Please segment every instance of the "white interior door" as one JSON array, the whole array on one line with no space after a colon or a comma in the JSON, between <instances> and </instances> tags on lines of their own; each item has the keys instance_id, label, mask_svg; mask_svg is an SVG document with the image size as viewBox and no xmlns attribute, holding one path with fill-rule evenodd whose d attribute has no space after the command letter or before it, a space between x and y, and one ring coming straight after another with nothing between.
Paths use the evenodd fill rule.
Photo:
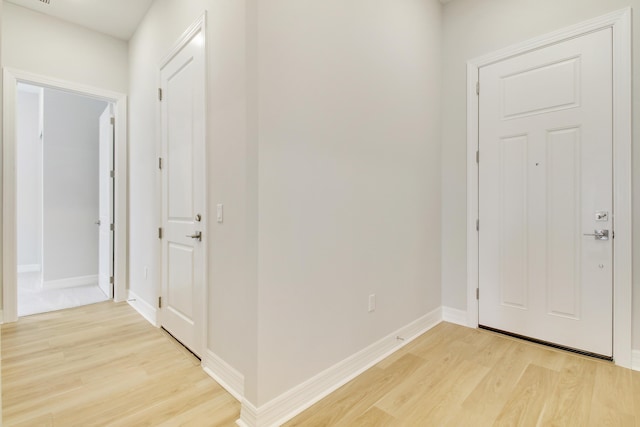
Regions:
<instances>
[{"instance_id":1,"label":"white interior door","mask_svg":"<svg viewBox=\"0 0 640 427\"><path fill-rule=\"evenodd\" d=\"M99 230L99 260L98 264L99 276L99 286L108 298L113 298L113 284L111 280L113 276L113 231L111 226L113 223L113 179L112 175L113 167L114 139L114 128L112 107L110 104L101 115L99 121L99 217L97 223Z\"/></svg>"},{"instance_id":2,"label":"white interior door","mask_svg":"<svg viewBox=\"0 0 640 427\"><path fill-rule=\"evenodd\" d=\"M205 272L204 247L206 224L204 216L205 200L205 175L204 171L205 147L205 71L203 37L197 32L161 70L161 77L162 175L162 281L160 317L161 325L195 354L200 355L202 350L203 310Z\"/></svg>"},{"instance_id":3,"label":"white interior door","mask_svg":"<svg viewBox=\"0 0 640 427\"><path fill-rule=\"evenodd\" d=\"M612 357L612 244L614 215L612 201L612 29L606 29L480 68L479 203L479 324L485 326L608 357ZM608 241L594 236L594 229L609 233Z\"/></svg>"}]
</instances>

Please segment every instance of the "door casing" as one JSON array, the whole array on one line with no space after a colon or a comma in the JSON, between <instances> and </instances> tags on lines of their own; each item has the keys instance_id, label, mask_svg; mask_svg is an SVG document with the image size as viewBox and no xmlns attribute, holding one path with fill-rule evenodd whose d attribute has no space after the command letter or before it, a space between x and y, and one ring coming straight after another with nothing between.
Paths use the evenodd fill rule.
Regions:
<instances>
[{"instance_id":1,"label":"door casing","mask_svg":"<svg viewBox=\"0 0 640 427\"><path fill-rule=\"evenodd\" d=\"M613 306L613 355L616 365L632 368L632 149L632 85L631 8L627 8L524 42L514 45L467 62L467 326L478 328L478 301L477 297L479 262L477 221L479 201L478 196L478 166L477 159L479 130L477 85L479 80L479 68L518 55L605 28L612 28L613 37L613 193L615 218L614 226L615 238L613 242L614 260L613 273L614 277Z\"/></svg>"},{"instance_id":2,"label":"door casing","mask_svg":"<svg viewBox=\"0 0 640 427\"><path fill-rule=\"evenodd\" d=\"M114 290L114 284L110 282L109 278L113 276L113 254L114 250L113 241L113 232L110 225L113 224L113 199L114 195L113 186L113 180L108 172L113 170L113 159L114 151L113 149L115 128L113 122L114 118L113 109L113 105L109 104L100 117L99 122L99 194L98 237L99 253L98 284L102 291L106 293L109 298L113 298ZM103 125L107 124L109 130L106 142L103 136ZM107 194L103 193L104 189L102 184L106 184ZM105 258L104 252L108 253L109 257ZM105 153L105 145L108 148ZM104 215L106 206L106 215ZM105 123L102 121L109 120Z\"/></svg>"},{"instance_id":3,"label":"door casing","mask_svg":"<svg viewBox=\"0 0 640 427\"><path fill-rule=\"evenodd\" d=\"M3 248L2 255L3 303L2 322L7 323L17 321L17 274L16 173L16 99L18 82L65 91L113 103L115 120L115 141L114 145L115 157L114 167L115 175L114 190L115 194L114 205L114 301L121 302L127 299L128 244L127 197L127 96L124 94L10 68L3 68L3 108L4 112L2 174L3 203L2 212L2 238Z\"/></svg>"}]
</instances>

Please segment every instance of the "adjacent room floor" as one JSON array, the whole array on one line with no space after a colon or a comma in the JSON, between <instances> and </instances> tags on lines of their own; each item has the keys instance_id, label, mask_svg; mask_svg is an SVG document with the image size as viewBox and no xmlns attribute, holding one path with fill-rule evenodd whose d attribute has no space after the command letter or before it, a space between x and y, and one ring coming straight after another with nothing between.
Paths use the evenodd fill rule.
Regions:
<instances>
[{"instance_id":1,"label":"adjacent room floor","mask_svg":"<svg viewBox=\"0 0 640 427\"><path fill-rule=\"evenodd\" d=\"M158 425L233 426L239 415L240 404L202 370L198 360L161 330L152 326L126 303L117 304L109 301L95 305L26 317L15 323L2 326L2 380L3 426L59 426L110 425L115 426Z\"/></svg>"},{"instance_id":2,"label":"adjacent room floor","mask_svg":"<svg viewBox=\"0 0 640 427\"><path fill-rule=\"evenodd\" d=\"M640 374L608 363L482 331L442 323L290 421L286 426L480 426L501 425L616 426L637 425L640 420ZM107 302L91 306L32 316L2 327L2 387L4 426L133 425L155 425L234 426L240 411L240 404L201 370L197 359L161 330L153 327L126 304Z\"/></svg>"},{"instance_id":3,"label":"adjacent room floor","mask_svg":"<svg viewBox=\"0 0 640 427\"><path fill-rule=\"evenodd\" d=\"M25 316L87 305L105 301L109 299L100 289L97 284L92 285L59 289L42 289L41 273L37 272L31 272L18 274L18 316Z\"/></svg>"}]
</instances>

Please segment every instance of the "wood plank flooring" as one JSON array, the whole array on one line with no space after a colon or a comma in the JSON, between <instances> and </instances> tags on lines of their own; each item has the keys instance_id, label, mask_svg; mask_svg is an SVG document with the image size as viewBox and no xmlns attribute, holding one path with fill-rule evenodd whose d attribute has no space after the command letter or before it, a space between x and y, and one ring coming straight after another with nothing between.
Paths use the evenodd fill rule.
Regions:
<instances>
[{"instance_id":1,"label":"wood plank flooring","mask_svg":"<svg viewBox=\"0 0 640 427\"><path fill-rule=\"evenodd\" d=\"M182 425L205 426L234 426L239 416L240 404L201 369L199 361L164 332L155 328L125 303L117 304L107 302L74 309L21 318L17 324L2 325L2 380L3 426L142 426L173 426Z\"/></svg>"},{"instance_id":2,"label":"wood plank flooring","mask_svg":"<svg viewBox=\"0 0 640 427\"><path fill-rule=\"evenodd\" d=\"M446 323L441 324L290 421L285 426L567 426L640 426L640 373L618 367L608 362L588 358L480 330L474 330Z\"/></svg>"},{"instance_id":3,"label":"wood plank flooring","mask_svg":"<svg viewBox=\"0 0 640 427\"><path fill-rule=\"evenodd\" d=\"M640 373L617 367L610 363L591 359L484 331L442 323L290 421L285 426L640 426ZM132 426L232 426L239 417L240 404L202 371L198 361L165 333L151 326L127 305L108 302L81 308L23 318L19 323L2 326L2 364L3 418L5 426L85 426L89 425Z\"/></svg>"}]
</instances>

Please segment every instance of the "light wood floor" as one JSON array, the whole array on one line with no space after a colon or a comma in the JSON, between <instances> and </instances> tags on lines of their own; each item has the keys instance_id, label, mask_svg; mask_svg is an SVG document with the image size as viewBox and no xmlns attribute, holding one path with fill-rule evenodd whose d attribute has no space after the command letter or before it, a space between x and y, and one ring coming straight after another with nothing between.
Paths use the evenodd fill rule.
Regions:
<instances>
[{"instance_id":1,"label":"light wood floor","mask_svg":"<svg viewBox=\"0 0 640 427\"><path fill-rule=\"evenodd\" d=\"M286 426L465 426L514 425L597 426L640 426L640 373L616 367L609 363L590 359L483 331L443 323L290 421ZM127 305L108 303L24 318L19 323L2 326L2 381L4 426L63 426L115 425L123 426L156 425L232 426L239 415L239 404L202 371L197 360L163 332L151 326Z\"/></svg>"},{"instance_id":2,"label":"light wood floor","mask_svg":"<svg viewBox=\"0 0 640 427\"><path fill-rule=\"evenodd\" d=\"M608 362L595 360L480 330L473 330L446 323L442 323L392 356L363 374L289 422L286 426L522 426L640 426L640 373L617 367Z\"/></svg>"},{"instance_id":3,"label":"light wood floor","mask_svg":"<svg viewBox=\"0 0 640 427\"><path fill-rule=\"evenodd\" d=\"M79 308L21 318L17 324L2 325L2 380L3 426L137 426L141 425L156 426L192 425L197 426L232 426L239 417L240 404L208 376L201 368L197 359L169 337L166 333L152 326L125 303L117 304L108 302Z\"/></svg>"}]
</instances>

